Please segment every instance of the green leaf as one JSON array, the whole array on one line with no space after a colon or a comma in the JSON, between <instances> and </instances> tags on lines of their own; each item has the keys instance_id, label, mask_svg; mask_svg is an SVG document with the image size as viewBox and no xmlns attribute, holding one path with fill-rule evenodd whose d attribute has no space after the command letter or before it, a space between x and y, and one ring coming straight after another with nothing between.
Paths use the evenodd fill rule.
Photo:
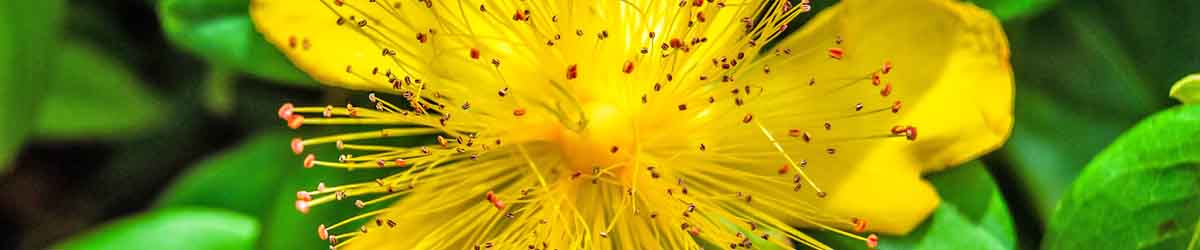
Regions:
<instances>
[{"instance_id":1,"label":"green leaf","mask_svg":"<svg viewBox=\"0 0 1200 250\"><path fill-rule=\"evenodd\" d=\"M1006 20L1032 17L1044 11L1056 3L1058 0L969 0L969 1L993 12L1001 21Z\"/></svg>"},{"instance_id":2,"label":"green leaf","mask_svg":"<svg viewBox=\"0 0 1200 250\"><path fill-rule=\"evenodd\" d=\"M15 154L21 147L27 132L31 126L36 105L45 85L51 68L57 58L50 55L57 45L59 26L64 4L62 0L47 0L43 1L0 1L0 115L4 120L0 125L0 173L4 172Z\"/></svg>"},{"instance_id":3,"label":"green leaf","mask_svg":"<svg viewBox=\"0 0 1200 250\"><path fill-rule=\"evenodd\" d=\"M1043 247L1047 249L1083 249L1098 246L1114 249L1184 249L1192 233L1188 229L1200 219L1200 105L1185 105L1161 112L1146 119L1125 133L1089 163L1060 203L1049 225Z\"/></svg>"},{"instance_id":4,"label":"green leaf","mask_svg":"<svg viewBox=\"0 0 1200 250\"><path fill-rule=\"evenodd\" d=\"M106 55L95 49L76 42L67 42L61 49L60 59L47 90L41 99L34 132L41 139L54 139L88 137L113 137L126 136L162 123L164 103L143 87L137 77L122 65L120 61Z\"/></svg>"},{"instance_id":5,"label":"green leaf","mask_svg":"<svg viewBox=\"0 0 1200 250\"><path fill-rule=\"evenodd\" d=\"M1016 208L1033 208L1038 224L1044 225L1062 194L1092 157L1138 120L1170 104L1161 94L1167 92L1165 83L1178 79L1182 72L1191 72L1200 67L1200 57L1182 57L1177 55L1200 54L1200 47L1179 45L1200 37L1177 31L1200 29L1200 19L1192 23L1183 20L1194 18L1186 15L1174 17L1182 21L1160 22L1162 14L1140 14L1147 8L1167 13L1183 11L1174 9L1195 9L1200 2L1184 1L1177 6L1153 1L1104 1L1063 1L1050 11L1033 19L1009 22L1004 25L1011 43L1017 95L1013 135L1002 152L1012 168L997 168L999 175L1014 176L1018 182L1013 196L1029 198L1016 200L1011 205ZM1138 29L1157 30L1153 32L1132 32ZM1142 21L1160 26L1143 26ZM1180 71L1180 67L1192 67L1187 71ZM1165 53L1167 47L1177 51Z\"/></svg>"},{"instance_id":6,"label":"green leaf","mask_svg":"<svg viewBox=\"0 0 1200 250\"><path fill-rule=\"evenodd\" d=\"M160 0L158 7L158 14L164 30L169 40L179 46L219 67L235 69L259 77L283 83L305 86L316 86L315 81L293 66L289 60L257 32L249 16L249 0Z\"/></svg>"},{"instance_id":7,"label":"green leaf","mask_svg":"<svg viewBox=\"0 0 1200 250\"><path fill-rule=\"evenodd\" d=\"M1000 192L982 163L973 162L930 176L929 180L936 188L942 199L941 204L923 224L907 235L901 236L880 235L878 250L978 249L995 250L1010 250L1016 248L1016 238L1011 216ZM864 242L852 239L831 232L823 231L811 233L815 237L835 249L866 249Z\"/></svg>"},{"instance_id":8,"label":"green leaf","mask_svg":"<svg viewBox=\"0 0 1200 250\"><path fill-rule=\"evenodd\" d=\"M362 171L348 172L344 170L325 168L306 169L301 166L303 157L295 155L290 149L289 144L292 138L301 135L291 130L268 132L252 137L241 145L198 165L185 174L160 196L157 207L192 206L222 207L255 216L262 220L264 232L257 246L261 249L314 249L326 247L328 243L316 238L316 229L319 224L331 224L362 211L349 203L336 203L315 208L307 215L299 213L294 206L297 190L312 190L320 181L331 185L342 184L351 181L368 181L385 173L377 171ZM331 145L306 147L306 153L313 153L319 156L337 155L336 149Z\"/></svg>"},{"instance_id":9,"label":"green leaf","mask_svg":"<svg viewBox=\"0 0 1200 250\"><path fill-rule=\"evenodd\" d=\"M1200 102L1200 73L1196 74L1193 74L1181 79L1174 84L1170 91L1170 96L1175 98L1184 103L1196 103Z\"/></svg>"},{"instance_id":10,"label":"green leaf","mask_svg":"<svg viewBox=\"0 0 1200 250\"><path fill-rule=\"evenodd\" d=\"M226 250L255 249L254 244L260 229L254 218L241 214L219 209L199 208L170 208L150 211L146 213L125 218L98 228L88 233L77 236L53 248L67 250L169 249L182 250Z\"/></svg>"}]
</instances>

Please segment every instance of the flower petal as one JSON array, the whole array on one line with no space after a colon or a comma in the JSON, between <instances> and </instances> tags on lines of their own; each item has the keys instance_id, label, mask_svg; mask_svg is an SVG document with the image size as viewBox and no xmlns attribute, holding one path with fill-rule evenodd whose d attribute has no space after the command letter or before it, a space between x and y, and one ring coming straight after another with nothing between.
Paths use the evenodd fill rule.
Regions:
<instances>
[{"instance_id":1,"label":"flower petal","mask_svg":"<svg viewBox=\"0 0 1200 250\"><path fill-rule=\"evenodd\" d=\"M1007 41L997 20L985 11L974 6L946 0L896 1L862 1L848 0L818 15L801 31L781 42L776 48L801 48L826 45L842 49L844 57L835 63L776 63L786 72L877 72L887 62L896 67L883 77L882 85L892 84L896 88L889 94L904 103L898 117L893 122L897 125L910 125L919 127L916 141L876 140L844 155L862 156L841 158L835 166L846 166L836 170L813 170L814 179L832 184L824 187L831 194L828 199L816 201L819 207L836 216L868 218L872 231L901 234L906 233L922 221L937 205L936 192L918 175L962 163L998 148L1009 135L1012 125L1013 85ZM835 38L844 41L839 45L820 42ZM842 96L831 95L830 101L837 101ZM800 79L792 79L792 86Z\"/></svg>"}]
</instances>

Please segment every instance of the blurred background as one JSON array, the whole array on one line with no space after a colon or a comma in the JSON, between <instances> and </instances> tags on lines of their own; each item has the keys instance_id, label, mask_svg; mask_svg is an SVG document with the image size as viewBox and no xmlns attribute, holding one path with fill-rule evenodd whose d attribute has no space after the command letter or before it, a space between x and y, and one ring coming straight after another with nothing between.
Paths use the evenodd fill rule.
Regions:
<instances>
[{"instance_id":1,"label":"blurred background","mask_svg":"<svg viewBox=\"0 0 1200 250\"><path fill-rule=\"evenodd\" d=\"M317 223L327 223L355 212L340 208L302 217L291 207L295 191L318 182L357 177L340 172L300 171L299 162L285 147L291 137L320 131L289 131L274 113L280 103L297 100L301 103L341 103L364 94L319 87L258 36L247 16L247 0L173 0L151 1L44 0L0 2L0 117L0 217L0 249L47 249L73 240L105 243L103 236L81 236L102 228L125 230L108 223L150 211L176 211L170 207L210 207L236 214L216 230L233 230L230 241L249 240L249 249L324 249L325 244L311 236ZM992 11L1002 20L1010 41L1017 88L1014 131L1006 146L973 164L995 182L993 189L1006 205L1016 240L1004 248L1038 249L1057 203L1090 160L1123 132L1148 115L1178 104L1167 96L1171 84L1200 67L1200 1L1040 0L980 0L975 3ZM164 229L146 237L188 237L186 232ZM247 232L229 228L246 221L254 225ZM156 228L152 217L142 216L144 225L133 228ZM1188 229L1195 222L1179 222L1169 226ZM183 221L185 225L204 228L204 221ZM817 9L829 5L829 1L815 0ZM168 218L180 213L157 213Z\"/></svg>"}]
</instances>

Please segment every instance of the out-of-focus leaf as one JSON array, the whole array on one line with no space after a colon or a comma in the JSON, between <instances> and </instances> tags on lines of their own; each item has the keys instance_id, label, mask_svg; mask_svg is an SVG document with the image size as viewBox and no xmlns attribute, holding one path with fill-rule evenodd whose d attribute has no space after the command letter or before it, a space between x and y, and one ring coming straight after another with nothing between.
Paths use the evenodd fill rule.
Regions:
<instances>
[{"instance_id":1,"label":"out-of-focus leaf","mask_svg":"<svg viewBox=\"0 0 1200 250\"><path fill-rule=\"evenodd\" d=\"M1173 4L1160 1L1077 1L1063 0L1052 10L1033 19L1008 22L1005 28L1011 42L1017 86L1014 133L1002 152L1013 168L1001 168L1019 180L1016 197L1029 197L1031 204L1009 204L1015 207L1032 207L1039 222L1044 223L1065 190L1091 158L1120 133L1141 118L1171 103L1161 94L1167 92L1167 84L1200 67L1200 57L1183 55L1200 55L1200 47L1185 45L1200 43L1198 34L1180 31L1200 29L1200 15L1186 15L1187 10L1200 8L1200 1L1177 1Z\"/></svg>"},{"instance_id":2,"label":"out-of-focus leaf","mask_svg":"<svg viewBox=\"0 0 1200 250\"><path fill-rule=\"evenodd\" d=\"M177 45L210 62L226 68L236 69L255 76L273 80L278 82L306 86L317 86L313 80L293 66L289 60L273 46L268 43L255 29L249 17L249 0L160 0L158 7L158 14L168 39Z\"/></svg>"},{"instance_id":3,"label":"out-of-focus leaf","mask_svg":"<svg viewBox=\"0 0 1200 250\"><path fill-rule=\"evenodd\" d=\"M221 209L201 208L167 208L148 212L119 220L69 240L54 248L66 250L109 250L142 249L207 250L246 250L255 249L255 242L261 229L253 217Z\"/></svg>"},{"instance_id":4,"label":"out-of-focus leaf","mask_svg":"<svg viewBox=\"0 0 1200 250\"><path fill-rule=\"evenodd\" d=\"M1016 238L1011 217L1002 195L983 164L976 161L933 175L928 178L935 187L943 200L935 211L923 224L907 235L901 236L880 236L878 250L982 249L993 250L1010 250L1016 248ZM864 242L826 231L812 233L814 237L836 249L867 249Z\"/></svg>"},{"instance_id":5,"label":"out-of-focus leaf","mask_svg":"<svg viewBox=\"0 0 1200 250\"><path fill-rule=\"evenodd\" d=\"M223 116L229 116L234 108L236 82L234 78L233 73L228 70L217 68L212 68L208 74L204 83L204 105L207 110L213 113Z\"/></svg>"},{"instance_id":6,"label":"out-of-focus leaf","mask_svg":"<svg viewBox=\"0 0 1200 250\"><path fill-rule=\"evenodd\" d=\"M1051 6L1055 4L1058 0L968 0L971 2L991 11L1001 20L1006 20L1031 17L1041 13Z\"/></svg>"},{"instance_id":7,"label":"out-of-focus leaf","mask_svg":"<svg viewBox=\"0 0 1200 250\"><path fill-rule=\"evenodd\" d=\"M1184 103L1200 103L1200 74L1192 74L1176 82L1172 87L1170 92L1170 96L1175 98Z\"/></svg>"},{"instance_id":8,"label":"out-of-focus leaf","mask_svg":"<svg viewBox=\"0 0 1200 250\"><path fill-rule=\"evenodd\" d=\"M1200 105L1185 105L1161 112L1146 119L1125 133L1115 142L1098 155L1084 170L1060 203L1050 223L1043 245L1044 249L1084 249L1099 246L1114 249L1184 249L1191 235L1189 228L1200 219Z\"/></svg>"},{"instance_id":9,"label":"out-of-focus leaf","mask_svg":"<svg viewBox=\"0 0 1200 250\"><path fill-rule=\"evenodd\" d=\"M55 64L57 57L51 56L57 45L58 33L64 5L62 0L46 0L42 1L0 1L0 115L4 120L0 125L0 173L4 172L16 151L20 149L33 120L37 103L48 78L51 67Z\"/></svg>"},{"instance_id":10,"label":"out-of-focus leaf","mask_svg":"<svg viewBox=\"0 0 1200 250\"><path fill-rule=\"evenodd\" d=\"M118 61L90 47L77 43L66 43L61 50L60 59L47 89L42 96L36 120L34 133L40 139L51 139L89 137L112 137L126 135L162 123L164 104L154 95L144 88L138 79Z\"/></svg>"},{"instance_id":11,"label":"out-of-focus leaf","mask_svg":"<svg viewBox=\"0 0 1200 250\"><path fill-rule=\"evenodd\" d=\"M331 224L362 211L349 202L335 203L315 208L307 215L299 213L294 207L297 190L313 190L319 181L334 185L345 183L352 179L361 181L385 174L375 171L356 171L352 173L337 169L321 168L303 169L302 164L303 157L294 155L289 145L291 139L300 135L295 131L273 131L252 137L240 146L196 166L173 184L160 198L157 207L190 206L206 206L227 208L258 217L262 220L264 231L257 247L261 249L309 249L324 248L328 243L316 238L316 229L319 224ZM306 153L313 153L319 156L338 155L332 145L306 147Z\"/></svg>"}]
</instances>

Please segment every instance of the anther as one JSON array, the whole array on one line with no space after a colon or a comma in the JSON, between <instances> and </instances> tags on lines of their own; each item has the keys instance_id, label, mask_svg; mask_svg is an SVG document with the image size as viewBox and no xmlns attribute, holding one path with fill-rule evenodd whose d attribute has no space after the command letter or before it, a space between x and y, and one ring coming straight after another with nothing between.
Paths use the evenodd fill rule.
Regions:
<instances>
[{"instance_id":1,"label":"anther","mask_svg":"<svg viewBox=\"0 0 1200 250\"><path fill-rule=\"evenodd\" d=\"M889 61L885 61L885 62L881 69L881 73L886 74L890 73L893 67L892 63Z\"/></svg>"},{"instance_id":2,"label":"anther","mask_svg":"<svg viewBox=\"0 0 1200 250\"><path fill-rule=\"evenodd\" d=\"M513 110L513 115L519 117L525 115L526 111L524 108L517 108Z\"/></svg>"},{"instance_id":3,"label":"anther","mask_svg":"<svg viewBox=\"0 0 1200 250\"><path fill-rule=\"evenodd\" d=\"M471 48L470 50L470 54L469 54L472 59L476 59L476 60L480 58L480 53L479 49L475 48Z\"/></svg>"},{"instance_id":4,"label":"anther","mask_svg":"<svg viewBox=\"0 0 1200 250\"><path fill-rule=\"evenodd\" d=\"M328 240L330 235L327 228L324 224L320 224L317 229L318 235L321 240Z\"/></svg>"},{"instance_id":5,"label":"anther","mask_svg":"<svg viewBox=\"0 0 1200 250\"><path fill-rule=\"evenodd\" d=\"M421 43L426 43L428 40L428 36L424 33L417 33L416 37L417 38L415 39Z\"/></svg>"},{"instance_id":6,"label":"anther","mask_svg":"<svg viewBox=\"0 0 1200 250\"><path fill-rule=\"evenodd\" d=\"M892 114L893 113L899 113L897 112L901 109L902 105L901 101L898 100L894 102L894 103L891 107Z\"/></svg>"},{"instance_id":7,"label":"anther","mask_svg":"<svg viewBox=\"0 0 1200 250\"><path fill-rule=\"evenodd\" d=\"M506 87L504 88L503 88L498 91L498 95L501 97L505 97L508 93L508 88Z\"/></svg>"},{"instance_id":8,"label":"anther","mask_svg":"<svg viewBox=\"0 0 1200 250\"><path fill-rule=\"evenodd\" d=\"M281 105L281 106L278 110L278 115L280 119L287 120L294 114L294 106L292 103L288 102Z\"/></svg>"},{"instance_id":9,"label":"anther","mask_svg":"<svg viewBox=\"0 0 1200 250\"><path fill-rule=\"evenodd\" d=\"M779 175L783 175L788 173L790 171L791 167L789 164L783 164L777 171Z\"/></svg>"},{"instance_id":10,"label":"anther","mask_svg":"<svg viewBox=\"0 0 1200 250\"><path fill-rule=\"evenodd\" d=\"M624 65L622 69L622 72L629 74L633 72L634 68L634 63L631 61L627 60Z\"/></svg>"},{"instance_id":11,"label":"anther","mask_svg":"<svg viewBox=\"0 0 1200 250\"><path fill-rule=\"evenodd\" d=\"M506 205L495 195L493 191L489 191L486 193L486 197L489 202L499 210L503 210L504 209Z\"/></svg>"},{"instance_id":12,"label":"anther","mask_svg":"<svg viewBox=\"0 0 1200 250\"><path fill-rule=\"evenodd\" d=\"M681 104L677 106L680 111L684 111L687 110L687 105L685 104Z\"/></svg>"},{"instance_id":13,"label":"anther","mask_svg":"<svg viewBox=\"0 0 1200 250\"><path fill-rule=\"evenodd\" d=\"M312 197L311 196L308 192L304 191L298 191L297 194L297 200L311 201Z\"/></svg>"},{"instance_id":14,"label":"anther","mask_svg":"<svg viewBox=\"0 0 1200 250\"><path fill-rule=\"evenodd\" d=\"M365 202L364 202L361 200L356 200L355 203L354 203L357 208L361 208L360 209L365 207Z\"/></svg>"},{"instance_id":15,"label":"anther","mask_svg":"<svg viewBox=\"0 0 1200 250\"><path fill-rule=\"evenodd\" d=\"M868 248L873 249L877 247L878 245L878 236L874 234L870 234L866 239L866 244Z\"/></svg>"},{"instance_id":16,"label":"anther","mask_svg":"<svg viewBox=\"0 0 1200 250\"><path fill-rule=\"evenodd\" d=\"M406 165L406 161L403 159L395 159L394 162L395 163L397 167L402 167Z\"/></svg>"},{"instance_id":17,"label":"anther","mask_svg":"<svg viewBox=\"0 0 1200 250\"><path fill-rule=\"evenodd\" d=\"M610 151L611 154L614 154L618 152L619 151L619 147L614 145L614 146L611 147L609 151Z\"/></svg>"},{"instance_id":18,"label":"anther","mask_svg":"<svg viewBox=\"0 0 1200 250\"><path fill-rule=\"evenodd\" d=\"M302 115L294 114L287 118L286 120L288 128L297 129L303 125L303 122L304 118Z\"/></svg>"},{"instance_id":19,"label":"anther","mask_svg":"<svg viewBox=\"0 0 1200 250\"><path fill-rule=\"evenodd\" d=\"M295 203L295 207L299 212L303 214L307 214L309 212L310 208L309 204L307 201L301 200L296 200Z\"/></svg>"},{"instance_id":20,"label":"anther","mask_svg":"<svg viewBox=\"0 0 1200 250\"><path fill-rule=\"evenodd\" d=\"M702 143L699 146L700 151L706 151L706 145Z\"/></svg>"},{"instance_id":21,"label":"anther","mask_svg":"<svg viewBox=\"0 0 1200 250\"><path fill-rule=\"evenodd\" d=\"M300 155L303 151L304 147L304 145L301 139L302 138L293 138L290 144L292 150L296 155Z\"/></svg>"},{"instance_id":22,"label":"anther","mask_svg":"<svg viewBox=\"0 0 1200 250\"><path fill-rule=\"evenodd\" d=\"M892 87L891 83L888 83L884 85L885 86L881 89L880 94L881 96L885 97L889 96L892 90Z\"/></svg>"},{"instance_id":23,"label":"anther","mask_svg":"<svg viewBox=\"0 0 1200 250\"><path fill-rule=\"evenodd\" d=\"M852 223L854 224L854 228L853 228L856 233L860 233L865 231L867 226L867 221L864 219L856 218L852 218Z\"/></svg>"},{"instance_id":24,"label":"anther","mask_svg":"<svg viewBox=\"0 0 1200 250\"><path fill-rule=\"evenodd\" d=\"M856 103L855 107L855 111L861 111L864 107L864 105L860 102L861 103Z\"/></svg>"},{"instance_id":25,"label":"anther","mask_svg":"<svg viewBox=\"0 0 1200 250\"><path fill-rule=\"evenodd\" d=\"M827 195L827 193L823 191L819 191L815 194L819 197L817 198L825 198Z\"/></svg>"},{"instance_id":26,"label":"anther","mask_svg":"<svg viewBox=\"0 0 1200 250\"><path fill-rule=\"evenodd\" d=\"M828 54L830 58L840 60L844 57L844 50L841 48L833 47L835 48L829 48L828 50Z\"/></svg>"},{"instance_id":27,"label":"anther","mask_svg":"<svg viewBox=\"0 0 1200 250\"><path fill-rule=\"evenodd\" d=\"M303 162L303 163L304 168L311 168L314 166L315 162L315 155L313 154L308 154L305 158Z\"/></svg>"},{"instance_id":28,"label":"anther","mask_svg":"<svg viewBox=\"0 0 1200 250\"><path fill-rule=\"evenodd\" d=\"M743 117L742 122L747 124L751 122L753 119L753 115L749 113L748 113Z\"/></svg>"},{"instance_id":29,"label":"anther","mask_svg":"<svg viewBox=\"0 0 1200 250\"><path fill-rule=\"evenodd\" d=\"M578 74L577 64L572 64L567 67L566 73L566 77L568 80L572 80L577 78ZM633 66L629 66L630 69Z\"/></svg>"}]
</instances>

